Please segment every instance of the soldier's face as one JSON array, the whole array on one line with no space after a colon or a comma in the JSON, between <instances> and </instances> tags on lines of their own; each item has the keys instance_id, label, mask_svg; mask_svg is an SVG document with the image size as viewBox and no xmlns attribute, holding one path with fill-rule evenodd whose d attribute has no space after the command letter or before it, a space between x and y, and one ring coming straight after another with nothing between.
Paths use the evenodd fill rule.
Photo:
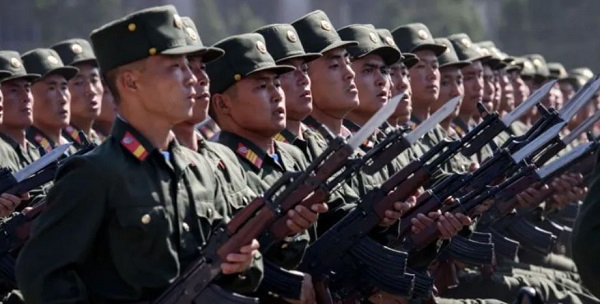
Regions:
<instances>
[{"instance_id":1,"label":"soldier's face","mask_svg":"<svg viewBox=\"0 0 600 304\"><path fill-rule=\"evenodd\" d=\"M3 117L2 124L8 127L15 128L24 129L30 126L33 122L33 99L31 91L31 83L23 79L14 79L2 83L1 91L4 96L3 107L4 114Z\"/></svg>"},{"instance_id":2,"label":"soldier's face","mask_svg":"<svg viewBox=\"0 0 600 304\"><path fill-rule=\"evenodd\" d=\"M421 50L414 53L419 57L420 61L410 69L410 83L413 96L412 99L415 107L428 107L437 100L439 93L439 87L440 75L438 67L438 62L434 52L429 50Z\"/></svg>"},{"instance_id":3,"label":"soldier's face","mask_svg":"<svg viewBox=\"0 0 600 304\"><path fill-rule=\"evenodd\" d=\"M99 116L101 109L101 101L103 93L103 87L100 78L98 68L90 64L76 64L79 71L78 75L70 80L68 83L71 96L71 116L78 119L89 120L95 119Z\"/></svg>"},{"instance_id":4,"label":"soldier's face","mask_svg":"<svg viewBox=\"0 0 600 304\"><path fill-rule=\"evenodd\" d=\"M513 88L514 96L514 103L515 107L521 104L529 95L529 88L525 83L521 77L518 71L515 71L510 74L510 80L512 84Z\"/></svg>"},{"instance_id":5,"label":"soldier's face","mask_svg":"<svg viewBox=\"0 0 600 304\"><path fill-rule=\"evenodd\" d=\"M510 81L508 73L505 71L500 71L499 76L499 83L501 87L501 93L500 108L508 112L512 111L514 109L515 105L514 89L511 81Z\"/></svg>"},{"instance_id":6,"label":"soldier's face","mask_svg":"<svg viewBox=\"0 0 600 304\"><path fill-rule=\"evenodd\" d=\"M411 114L412 109L411 106L411 98L412 94L410 84L410 77L409 72L406 66L402 63L396 63L390 67L390 77L392 82L391 86L392 96L395 96L399 94L404 93L404 95L401 101L396 108L392 115L391 119L397 119L399 124L405 124L409 121Z\"/></svg>"},{"instance_id":7,"label":"soldier's face","mask_svg":"<svg viewBox=\"0 0 600 304\"><path fill-rule=\"evenodd\" d=\"M285 94L286 112L287 119L296 121L300 121L308 116L312 110L312 104L311 81L308 75L308 65L304 59L292 59L281 62L281 64L294 66L297 70L280 75L281 86Z\"/></svg>"},{"instance_id":8,"label":"soldier's face","mask_svg":"<svg viewBox=\"0 0 600 304\"><path fill-rule=\"evenodd\" d=\"M286 113L284 92L282 90L279 78L274 72L266 71L262 71L251 75L237 82L230 88L236 91L223 100L227 107L229 118L238 131L255 134L270 138L282 130L286 127Z\"/></svg>"},{"instance_id":9,"label":"soldier's face","mask_svg":"<svg viewBox=\"0 0 600 304\"><path fill-rule=\"evenodd\" d=\"M472 64L461 69L463 75L464 95L460 110L461 114L470 117L477 115L477 103L481 101L483 96L483 67L481 61L474 61Z\"/></svg>"},{"instance_id":10,"label":"soldier's face","mask_svg":"<svg viewBox=\"0 0 600 304\"><path fill-rule=\"evenodd\" d=\"M488 111L493 111L495 107L494 106L494 98L496 93L496 89L494 81L494 74L492 70L488 64L483 67L483 81L484 85L483 92L482 102L485 107Z\"/></svg>"},{"instance_id":11,"label":"soldier's face","mask_svg":"<svg viewBox=\"0 0 600 304\"><path fill-rule=\"evenodd\" d=\"M194 96L195 102L193 109L193 113L191 118L186 122L194 125L203 121L204 121L207 116L208 108L208 104L210 100L210 94L209 87L210 81L209 77L206 72L206 66L201 56L196 56L192 57L188 57L189 64L190 68L194 75L198 79L195 87L196 95Z\"/></svg>"},{"instance_id":12,"label":"soldier's face","mask_svg":"<svg viewBox=\"0 0 600 304\"><path fill-rule=\"evenodd\" d=\"M108 88L108 87L104 86L102 100L101 111L99 115L96 120L97 121L109 122L113 122L116 116L117 111L117 107L112 94Z\"/></svg>"},{"instance_id":13,"label":"soldier's face","mask_svg":"<svg viewBox=\"0 0 600 304\"><path fill-rule=\"evenodd\" d=\"M33 111L33 117L35 125L46 128L56 129L65 127L69 124L70 100L70 95L66 79L60 75L49 75L37 81L32 86L32 91L34 100Z\"/></svg>"},{"instance_id":14,"label":"soldier's face","mask_svg":"<svg viewBox=\"0 0 600 304\"><path fill-rule=\"evenodd\" d=\"M388 101L390 93L390 88L389 69L385 64L383 59L380 55L371 54L359 59L352 61L352 68L355 74L355 81L359 94L359 106L352 111L363 113L368 116L372 115L384 106Z\"/></svg>"},{"instance_id":15,"label":"soldier's face","mask_svg":"<svg viewBox=\"0 0 600 304\"><path fill-rule=\"evenodd\" d=\"M559 84L560 89L563 95L564 102L562 103L565 103L572 98L575 93L574 89L572 84L566 81L560 81Z\"/></svg>"},{"instance_id":16,"label":"soldier's face","mask_svg":"<svg viewBox=\"0 0 600 304\"><path fill-rule=\"evenodd\" d=\"M146 59L145 66L141 71L137 73L136 84L136 93L146 113L153 115L155 119L160 119L171 125L179 123L191 118L193 105L194 105L196 94L195 87L197 80L189 67L188 62L186 57L182 55L176 56L152 56Z\"/></svg>"},{"instance_id":17,"label":"soldier's face","mask_svg":"<svg viewBox=\"0 0 600 304\"><path fill-rule=\"evenodd\" d=\"M309 68L308 73L310 77L312 86L311 89L313 97L313 107L318 109L337 119L341 119L349 112L359 105L358 92L354 81L355 75L350 66L348 54L344 48L337 48L324 53L322 57L307 64Z\"/></svg>"},{"instance_id":18,"label":"soldier's face","mask_svg":"<svg viewBox=\"0 0 600 304\"><path fill-rule=\"evenodd\" d=\"M458 67L449 66L440 68L441 79L440 84L440 93L438 98L435 103L432 104L431 109L432 112L436 111L440 108L447 102L451 99L455 97L464 95L463 78L461 71ZM450 116L451 119L455 118L458 114L460 107L458 105L456 109Z\"/></svg>"}]
</instances>

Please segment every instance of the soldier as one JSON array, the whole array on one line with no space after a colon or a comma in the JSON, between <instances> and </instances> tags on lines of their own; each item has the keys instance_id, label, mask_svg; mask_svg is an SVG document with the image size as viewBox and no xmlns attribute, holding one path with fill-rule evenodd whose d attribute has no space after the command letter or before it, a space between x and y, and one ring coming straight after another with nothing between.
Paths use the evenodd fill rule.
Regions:
<instances>
[{"instance_id":1,"label":"soldier","mask_svg":"<svg viewBox=\"0 0 600 304\"><path fill-rule=\"evenodd\" d=\"M112 94L106 85L107 84L103 84L103 92L101 104L101 111L98 117L94 121L93 128L96 133L100 138L102 142L109 136L117 114L117 109Z\"/></svg>"},{"instance_id":2,"label":"soldier","mask_svg":"<svg viewBox=\"0 0 600 304\"><path fill-rule=\"evenodd\" d=\"M15 172L22 169L40 157L36 148L25 137L25 131L32 123L32 105L31 82L39 78L40 75L32 74L28 74L23 66L19 53L12 51L0 51L0 70L5 70L9 72L0 76L0 84L2 87L0 91L3 98L0 108L2 108L2 114L0 118L0 167L8 168ZM19 198L9 194L3 193L0 202L0 217L8 216L20 202ZM43 191L34 191L31 196L36 196L43 193ZM28 196L23 196L24 199L28 199Z\"/></svg>"},{"instance_id":3,"label":"soldier","mask_svg":"<svg viewBox=\"0 0 600 304\"><path fill-rule=\"evenodd\" d=\"M90 154L70 160L59 170L54 187L48 196L48 208L39 217L28 242L21 252L17 265L17 280L27 302L40 303L56 301L77 302L127 302L150 301L158 295L200 255L201 249L210 241L211 229L229 219L228 203L218 190L218 180L212 171L208 160L178 144L171 132L172 126L190 118L194 101L196 79L189 69L185 55L200 49L186 45L182 22L173 5L141 10L91 32L91 38L99 65L119 107L119 116L113 128L111 137ZM223 276L216 283L232 291L249 292L257 287L262 276L262 263L257 252L258 244L255 239L236 253L228 255L220 266ZM69 240L69 246L52 246L62 240Z\"/></svg>"},{"instance_id":4,"label":"soldier","mask_svg":"<svg viewBox=\"0 0 600 304\"><path fill-rule=\"evenodd\" d=\"M33 125L27 130L27 139L34 143L43 153L47 153L57 146L69 142L61 134L63 129L69 124L70 102L71 97L68 88L67 81L71 79L77 75L78 69L74 67L65 66L56 52L51 49L36 49L23 54L22 58L25 68L29 72L43 76L32 83L33 105Z\"/></svg>"},{"instance_id":5,"label":"soldier","mask_svg":"<svg viewBox=\"0 0 600 304\"><path fill-rule=\"evenodd\" d=\"M311 81L308 75L308 63L321 57L319 53L306 53L293 26L289 24L274 24L261 27L255 31L264 37L268 51L277 64L294 66L297 70L280 75L280 80L282 89L285 95L286 109L286 128L275 136L276 140L292 144L302 151L307 160L312 161L327 149L327 141L322 135L306 126L302 122L312 111L312 104ZM353 189L347 184L343 184L338 190L330 194L328 201L328 212L319 216L317 228L317 236L326 231L352 209L359 198Z\"/></svg>"},{"instance_id":6,"label":"soldier","mask_svg":"<svg viewBox=\"0 0 600 304\"><path fill-rule=\"evenodd\" d=\"M79 72L76 76L68 81L69 91L71 96L70 109L70 124L63 129L63 136L73 143L74 146L79 149L83 147L89 142L97 145L101 143L101 139L92 128L93 122L99 115L102 109L103 88L96 60L92 48L88 41L83 39L71 39L57 43L52 48L58 53L65 65L77 67Z\"/></svg>"}]
</instances>

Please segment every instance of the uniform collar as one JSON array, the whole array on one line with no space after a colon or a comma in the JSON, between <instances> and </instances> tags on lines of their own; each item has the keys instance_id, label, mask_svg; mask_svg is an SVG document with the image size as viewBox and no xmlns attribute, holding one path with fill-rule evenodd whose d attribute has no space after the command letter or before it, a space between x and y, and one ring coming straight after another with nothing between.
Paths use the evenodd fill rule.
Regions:
<instances>
[{"instance_id":1,"label":"uniform collar","mask_svg":"<svg viewBox=\"0 0 600 304\"><path fill-rule=\"evenodd\" d=\"M48 153L49 152L57 146L57 143L50 139L47 135L37 128L33 126L30 126L26 132L26 135L27 139L41 147L44 151L44 153Z\"/></svg>"},{"instance_id":2,"label":"uniform collar","mask_svg":"<svg viewBox=\"0 0 600 304\"><path fill-rule=\"evenodd\" d=\"M467 123L459 117L456 117L452 122L455 126L455 130L461 135L465 133L469 130L469 127Z\"/></svg>"},{"instance_id":3,"label":"uniform collar","mask_svg":"<svg viewBox=\"0 0 600 304\"><path fill-rule=\"evenodd\" d=\"M256 170L260 170L263 166L264 162L268 159L277 165L277 162L263 150L250 141L236 134L229 132L225 131L221 131L219 139L219 142L223 144L231 149L244 161L248 163Z\"/></svg>"},{"instance_id":4,"label":"uniform collar","mask_svg":"<svg viewBox=\"0 0 600 304\"><path fill-rule=\"evenodd\" d=\"M313 117L309 115L302 121L303 125L313 130L317 130L322 124Z\"/></svg>"},{"instance_id":5,"label":"uniform collar","mask_svg":"<svg viewBox=\"0 0 600 304\"><path fill-rule=\"evenodd\" d=\"M151 144L147 138L146 138L132 126L119 117L116 117L114 125L111 134L111 136L121 144L125 150L129 152L132 156L140 161L144 161L153 151L158 149Z\"/></svg>"},{"instance_id":6,"label":"uniform collar","mask_svg":"<svg viewBox=\"0 0 600 304\"><path fill-rule=\"evenodd\" d=\"M274 136L274 139L279 142L289 143L289 144L293 143L298 139L291 131L287 129L283 129L283 130Z\"/></svg>"},{"instance_id":7,"label":"uniform collar","mask_svg":"<svg viewBox=\"0 0 600 304\"><path fill-rule=\"evenodd\" d=\"M73 142L79 145L83 144L84 140L83 135L84 137L83 132L80 131L80 129L71 125L69 125L63 129L62 133L65 138L71 142Z\"/></svg>"}]
</instances>

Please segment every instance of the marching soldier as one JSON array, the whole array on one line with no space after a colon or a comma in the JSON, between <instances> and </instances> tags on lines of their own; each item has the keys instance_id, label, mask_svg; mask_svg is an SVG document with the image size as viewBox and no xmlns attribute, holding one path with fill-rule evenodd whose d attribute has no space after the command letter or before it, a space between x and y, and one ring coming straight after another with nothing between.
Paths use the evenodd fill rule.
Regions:
<instances>
[{"instance_id":1,"label":"marching soldier","mask_svg":"<svg viewBox=\"0 0 600 304\"><path fill-rule=\"evenodd\" d=\"M39 216L26 246L22 249L16 268L18 282L26 301L31 303L60 302L129 302L150 301L156 297L193 262L200 258L201 249L209 240L214 227L229 219L228 204L218 188L219 181L214 174L207 159L178 144L170 130L174 125L190 118L194 101L196 79L189 69L185 55L202 49L187 45L181 19L172 5L141 10L91 32L91 38L99 65L119 106L119 116L113 128L111 137L90 154L70 160L60 169L54 186L48 196L48 208ZM238 253L228 255L220 266L223 276L216 283L226 289L238 292L252 292L258 285L262 276L262 263L258 256L256 240L242 247ZM65 239L68 234L68 246L54 246Z\"/></svg>"},{"instance_id":2,"label":"marching soldier","mask_svg":"<svg viewBox=\"0 0 600 304\"><path fill-rule=\"evenodd\" d=\"M79 71L77 75L68 81L69 91L71 96L70 109L70 124L63 129L63 136L73 144L78 149L82 148L89 142L97 145L101 143L101 139L92 128L93 122L99 115L102 109L103 87L95 56L91 46L87 40L81 39L71 39L55 44L52 48L58 53L65 65L77 67Z\"/></svg>"},{"instance_id":3,"label":"marching soldier","mask_svg":"<svg viewBox=\"0 0 600 304\"><path fill-rule=\"evenodd\" d=\"M62 129L69 125L70 101L70 95L67 82L78 74L78 68L67 66L63 64L58 54L53 49L40 49L32 50L22 55L22 59L26 70L30 73L38 74L42 77L33 82L31 88L34 102L33 105L33 125L27 130L27 139L36 145L43 153L47 153L59 145L69 142L62 135ZM75 148L70 151L75 152Z\"/></svg>"}]
</instances>

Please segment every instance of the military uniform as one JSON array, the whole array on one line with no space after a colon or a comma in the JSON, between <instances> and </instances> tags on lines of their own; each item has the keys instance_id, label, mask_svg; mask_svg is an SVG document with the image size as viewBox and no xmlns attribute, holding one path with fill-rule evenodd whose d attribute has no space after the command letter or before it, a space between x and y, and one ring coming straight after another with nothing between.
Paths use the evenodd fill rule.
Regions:
<instances>
[{"instance_id":1,"label":"military uniform","mask_svg":"<svg viewBox=\"0 0 600 304\"><path fill-rule=\"evenodd\" d=\"M220 190L220 181L211 169L207 159L171 140L166 151L160 151L132 126L119 119L115 124L110 138L88 155L72 158L59 170L54 187L48 196L48 207L35 222L30 240L21 252L17 265L17 280L27 302L38 303L53 301L85 302L148 301L156 297L192 262L201 257L201 250L210 240L214 228L222 224L230 218L227 199ZM152 39L156 54L185 54L194 50L182 43L184 35L174 6L163 6L140 11L94 31L91 35L101 67L106 71L150 56L143 45ZM262 262L258 254L252 261L252 265L245 273L221 276L216 283L233 291L248 292L256 288L262 276ZM54 246L65 239L69 239L68 246ZM127 44L124 40L136 39L141 43ZM121 52L120 48L126 48L128 52Z\"/></svg>"}]
</instances>

